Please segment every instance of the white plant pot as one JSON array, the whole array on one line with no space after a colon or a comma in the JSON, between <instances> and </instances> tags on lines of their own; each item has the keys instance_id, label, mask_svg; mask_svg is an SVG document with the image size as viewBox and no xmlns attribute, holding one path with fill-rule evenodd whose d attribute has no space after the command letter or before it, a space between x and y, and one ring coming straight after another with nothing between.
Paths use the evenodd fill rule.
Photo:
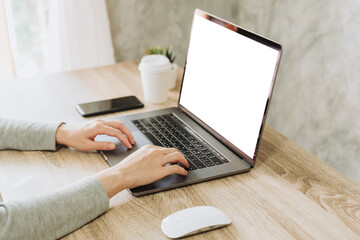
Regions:
<instances>
[{"instance_id":1,"label":"white plant pot","mask_svg":"<svg viewBox=\"0 0 360 240\"><path fill-rule=\"evenodd\" d=\"M177 64L173 63L172 65L172 69L170 71L169 87L169 89L174 89L176 87L177 77L177 71L178 67Z\"/></svg>"}]
</instances>

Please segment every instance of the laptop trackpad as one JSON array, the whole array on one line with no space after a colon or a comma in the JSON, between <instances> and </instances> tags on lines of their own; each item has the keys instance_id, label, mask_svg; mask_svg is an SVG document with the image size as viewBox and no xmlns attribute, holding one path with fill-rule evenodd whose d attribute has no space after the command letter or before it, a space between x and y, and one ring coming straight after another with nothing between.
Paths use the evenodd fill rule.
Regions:
<instances>
[{"instance_id":1,"label":"laptop trackpad","mask_svg":"<svg viewBox=\"0 0 360 240\"><path fill-rule=\"evenodd\" d=\"M132 132L135 142L135 144L132 149L128 149L115 137L113 137L105 135L98 135L95 139L95 141L100 142L104 141L109 142L114 142L116 146L115 150L109 151L102 151L106 156L105 160L106 159L112 167L113 166L115 165L125 158L133 153L143 146L150 144L153 145L153 143L149 140L139 131L135 131L133 132Z\"/></svg>"}]
</instances>

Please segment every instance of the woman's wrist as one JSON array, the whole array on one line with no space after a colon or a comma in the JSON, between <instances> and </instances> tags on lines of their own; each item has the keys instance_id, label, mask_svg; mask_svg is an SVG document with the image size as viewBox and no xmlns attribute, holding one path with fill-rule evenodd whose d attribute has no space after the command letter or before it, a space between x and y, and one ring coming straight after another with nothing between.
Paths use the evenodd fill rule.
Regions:
<instances>
[{"instance_id":1,"label":"woman's wrist","mask_svg":"<svg viewBox=\"0 0 360 240\"><path fill-rule=\"evenodd\" d=\"M115 166L108 169L102 171L94 175L94 176L103 186L108 195L109 199L110 198L114 196L118 193L127 188L126 185L126 180L122 171Z\"/></svg>"},{"instance_id":2,"label":"woman's wrist","mask_svg":"<svg viewBox=\"0 0 360 240\"><path fill-rule=\"evenodd\" d=\"M56 143L62 145L68 145L67 142L68 137L67 126L65 123L62 123L58 128L56 132Z\"/></svg>"}]
</instances>

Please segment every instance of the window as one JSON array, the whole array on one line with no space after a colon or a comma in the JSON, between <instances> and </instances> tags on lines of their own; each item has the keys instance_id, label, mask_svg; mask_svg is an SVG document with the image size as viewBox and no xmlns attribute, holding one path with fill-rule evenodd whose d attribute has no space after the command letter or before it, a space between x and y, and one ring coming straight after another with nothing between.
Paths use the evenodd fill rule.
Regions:
<instances>
[{"instance_id":1,"label":"window","mask_svg":"<svg viewBox=\"0 0 360 240\"><path fill-rule=\"evenodd\" d=\"M10 35L10 39L12 47L17 77L30 77L42 73L44 69L44 53L46 45L49 5L49 0L7 0L7 13Z\"/></svg>"}]
</instances>

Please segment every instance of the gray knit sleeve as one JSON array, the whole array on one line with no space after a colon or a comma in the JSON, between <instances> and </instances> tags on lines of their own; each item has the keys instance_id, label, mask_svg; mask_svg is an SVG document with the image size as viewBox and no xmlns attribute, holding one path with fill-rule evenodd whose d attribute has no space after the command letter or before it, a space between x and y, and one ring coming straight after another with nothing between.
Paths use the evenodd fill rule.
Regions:
<instances>
[{"instance_id":1,"label":"gray knit sleeve","mask_svg":"<svg viewBox=\"0 0 360 240\"><path fill-rule=\"evenodd\" d=\"M36 122L5 119L0 118L0 150L8 149L23 150L56 150L56 132L58 128L61 124L60 122L54 123L42 123Z\"/></svg>"},{"instance_id":2,"label":"gray knit sleeve","mask_svg":"<svg viewBox=\"0 0 360 240\"><path fill-rule=\"evenodd\" d=\"M0 240L25 239L57 239L77 229L95 218L106 211L109 206L109 199L105 190L100 182L96 179L92 177L87 177L72 184L54 191L38 196L23 200L5 203L0 203Z\"/></svg>"}]
</instances>

